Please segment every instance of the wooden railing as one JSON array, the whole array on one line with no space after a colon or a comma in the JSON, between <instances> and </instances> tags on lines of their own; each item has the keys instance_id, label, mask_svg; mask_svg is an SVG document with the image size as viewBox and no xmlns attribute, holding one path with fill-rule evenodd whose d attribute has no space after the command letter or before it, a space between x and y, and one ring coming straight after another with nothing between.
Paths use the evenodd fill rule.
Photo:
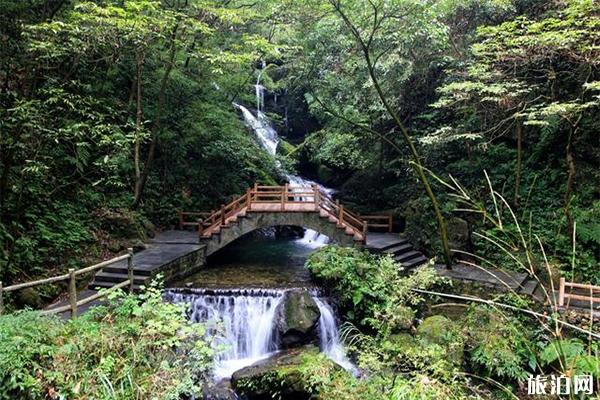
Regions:
<instances>
[{"instance_id":1,"label":"wooden railing","mask_svg":"<svg viewBox=\"0 0 600 400\"><path fill-rule=\"evenodd\" d=\"M209 216L210 216L211 212L185 212L180 210L178 214L179 224L179 229L182 230L189 226L196 227L203 223L204 219ZM188 217L192 217L195 219L188 219Z\"/></svg>"},{"instance_id":2,"label":"wooden railing","mask_svg":"<svg viewBox=\"0 0 600 400\"><path fill-rule=\"evenodd\" d=\"M388 232L392 232L393 228L393 217L390 213L390 215L359 215L367 224L367 228L368 230L372 228L380 229Z\"/></svg>"},{"instance_id":3,"label":"wooden railing","mask_svg":"<svg viewBox=\"0 0 600 400\"><path fill-rule=\"evenodd\" d=\"M65 312L70 310L71 317L76 317L78 306L82 306L105 296L108 292L123 288L128 286L129 294L133 292L134 281L133 276L133 249L129 248L127 254L81 269L69 269L68 273L48 278L13 285L5 287L2 286L2 282L0 282L0 315L4 310L4 302L3 297L4 293L12 292L18 290L63 281L69 281L69 304L64 306L46 309L42 311L42 314L52 314ZM78 276L88 273L97 271L103 268L123 260L127 260L128 279L104 291L82 299L77 300L77 291L76 280Z\"/></svg>"},{"instance_id":4,"label":"wooden railing","mask_svg":"<svg viewBox=\"0 0 600 400\"><path fill-rule=\"evenodd\" d=\"M258 212L259 205L273 205L268 211L273 212L292 210L288 205L307 205L314 204L314 209L302 209L298 211L310 211L319 212L323 210L337 219L338 225L348 227L358 234L362 236L364 240L368 227L367 223L358 215L345 208L339 201L335 201L315 184L310 187L300 186L291 186L287 184L283 186L266 186L256 185L244 194L226 205L222 205L220 209L211 213L199 226L199 235L202 236L205 231L211 231L220 225L225 225L228 218L232 217L245 208L249 211L253 211L253 205L257 205L254 210Z\"/></svg>"},{"instance_id":5,"label":"wooden railing","mask_svg":"<svg viewBox=\"0 0 600 400\"><path fill-rule=\"evenodd\" d=\"M568 305L568 299L583 301L591 304L600 303L600 297L594 297L594 293L598 293L600 295L600 286L596 286L571 282L566 282L565 278L560 278L559 295L559 307L565 307L565 300Z\"/></svg>"}]
</instances>

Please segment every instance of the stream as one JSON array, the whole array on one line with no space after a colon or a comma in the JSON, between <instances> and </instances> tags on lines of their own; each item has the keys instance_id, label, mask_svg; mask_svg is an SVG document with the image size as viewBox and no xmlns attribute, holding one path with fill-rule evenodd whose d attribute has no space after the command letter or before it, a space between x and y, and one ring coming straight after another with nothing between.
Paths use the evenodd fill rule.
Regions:
<instances>
[{"instance_id":1,"label":"stream","mask_svg":"<svg viewBox=\"0 0 600 400\"><path fill-rule=\"evenodd\" d=\"M329 299L321 296L321 291L311 280L310 274L303 265L310 253L327 243L330 239L313 230L305 229L302 238L279 238L274 233L250 234L241 238L209 258L207 268L179 282L173 282L165 292L165 299L172 302L189 304L188 317L193 321L207 324L208 334L215 337L217 342L225 350L215 355L214 380L218 381L230 378L233 372L273 355L280 349L279 340L275 328L276 308L281 303L284 291L295 288L305 288L318 306L320 315L317 327L319 348L323 353L346 369L353 369L340 342L336 312ZM255 84L256 104L255 114L243 105L234 104L240 111L247 126L253 131L262 147L274 157L279 141L279 135L264 112L265 89L261 84L262 69ZM284 173L289 183L295 186L309 186L316 184L325 192L332 193L332 190L299 176Z\"/></svg>"}]
</instances>

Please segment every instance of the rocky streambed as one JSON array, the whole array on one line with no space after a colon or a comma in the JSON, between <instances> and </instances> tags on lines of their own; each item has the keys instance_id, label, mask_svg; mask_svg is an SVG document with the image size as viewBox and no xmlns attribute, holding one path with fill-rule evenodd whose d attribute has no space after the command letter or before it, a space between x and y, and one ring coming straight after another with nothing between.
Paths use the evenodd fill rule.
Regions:
<instances>
[{"instance_id":1,"label":"rocky streambed","mask_svg":"<svg viewBox=\"0 0 600 400\"><path fill-rule=\"evenodd\" d=\"M295 367L317 355L334 368L352 370L353 366L347 358L339 337L335 306L310 280L310 274L304 268L304 260L314 249L311 243L293 238L281 239L248 237L235 244L227 253L209 261L209 269L187 279L170 285L163 295L167 301L186 304L189 320L207 325L207 334L215 339L215 346L219 348L214 360L214 384L207 388L205 399L237 399L239 394L245 399L262 399L266 392L266 382L278 375L279 393L286 393L284 398L301 399L305 394L298 382L294 383L298 378ZM256 246L260 244L264 251L256 252Z\"/></svg>"}]
</instances>

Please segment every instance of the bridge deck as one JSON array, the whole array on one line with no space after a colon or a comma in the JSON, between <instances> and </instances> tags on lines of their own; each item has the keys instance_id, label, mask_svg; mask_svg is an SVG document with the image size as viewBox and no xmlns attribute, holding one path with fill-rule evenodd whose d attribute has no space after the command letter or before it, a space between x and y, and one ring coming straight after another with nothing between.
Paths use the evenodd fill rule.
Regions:
<instances>
[{"instance_id":1,"label":"bridge deck","mask_svg":"<svg viewBox=\"0 0 600 400\"><path fill-rule=\"evenodd\" d=\"M318 205L311 203L304 203L300 202L296 203L289 202L285 203L259 203L253 202L251 206L250 212L313 212L318 211Z\"/></svg>"}]
</instances>

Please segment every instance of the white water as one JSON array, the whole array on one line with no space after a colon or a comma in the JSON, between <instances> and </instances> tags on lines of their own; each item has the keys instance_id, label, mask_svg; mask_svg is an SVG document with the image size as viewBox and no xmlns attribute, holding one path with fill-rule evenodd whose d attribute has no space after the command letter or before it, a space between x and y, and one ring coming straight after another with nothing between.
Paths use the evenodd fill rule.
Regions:
<instances>
[{"instance_id":1,"label":"white water","mask_svg":"<svg viewBox=\"0 0 600 400\"><path fill-rule=\"evenodd\" d=\"M345 369L354 373L356 372L356 368L347 357L344 347L340 340L337 322L332 308L329 303L318 297L313 297L320 311L321 315L319 321L319 328L320 350L326 354L330 358Z\"/></svg>"},{"instance_id":2,"label":"white water","mask_svg":"<svg viewBox=\"0 0 600 400\"><path fill-rule=\"evenodd\" d=\"M233 104L241 111L247 125L254 131L262 146L269 154L275 156L280 139L277 132L273 127L268 117L263 113L265 101L265 88L261 83L261 78L266 64L263 62L259 71L255 85L256 107L256 116L249 110L245 107L238 104ZM321 247L329 242L329 238L311 229L305 229L304 235L298 242L311 247L316 248ZM286 177L291 185L309 188L316 184L320 189L328 194L332 194L333 190L325 187L316 182L308 180L296 175L286 174Z\"/></svg>"},{"instance_id":3,"label":"white water","mask_svg":"<svg viewBox=\"0 0 600 400\"><path fill-rule=\"evenodd\" d=\"M278 349L278 339L275 335L275 310L282 299L283 291L271 290L261 290L213 291L199 290L185 292L174 290L165 291L166 300L176 303L186 303L190 305L189 317L192 321L207 323L208 335L215 336L218 344L225 350L215 356L214 376L216 380L230 377L235 371L268 357ZM320 349L332 359L346 369L354 371L354 367L347 358L339 337L338 327L333 310L326 301L313 295L321 313L318 325ZM241 112L246 123L254 132L265 150L272 156L276 155L279 138L269 119L263 112L265 101L265 89L260 82L262 71L261 69L255 86L256 102L256 115L242 105L234 104ZM322 246L329 241L328 237L310 229L306 229L303 237L298 242L314 248ZM315 184L324 192L331 194L332 190L296 175L286 174L289 183L294 186L311 187Z\"/></svg>"},{"instance_id":4,"label":"white water","mask_svg":"<svg viewBox=\"0 0 600 400\"><path fill-rule=\"evenodd\" d=\"M189 314L189 319L194 322L202 322L207 323L208 335L216 337L216 344L224 350L215 356L214 376L216 380L231 377L233 372L267 357L277 350L277 339L274 335L274 320L275 310L282 298L282 292L270 290L222 291L208 291L198 290L191 293L185 293L171 290L165 292L165 299L174 303L186 303L190 305Z\"/></svg>"},{"instance_id":5,"label":"white water","mask_svg":"<svg viewBox=\"0 0 600 400\"><path fill-rule=\"evenodd\" d=\"M230 377L236 371L268 357L278 350L278 338L275 332L275 310L282 300L284 291L255 289L241 290L208 290L196 289L190 292L173 289L165 291L165 298L168 302L189 304L188 317L192 322L206 323L208 336L215 338L216 344L222 351L215 356L215 364L213 372L214 379L218 381ZM355 368L346 356L344 348L339 338L338 327L332 307L327 301L312 294L321 314L318 324L319 346L320 350L345 369L354 372Z\"/></svg>"}]
</instances>

